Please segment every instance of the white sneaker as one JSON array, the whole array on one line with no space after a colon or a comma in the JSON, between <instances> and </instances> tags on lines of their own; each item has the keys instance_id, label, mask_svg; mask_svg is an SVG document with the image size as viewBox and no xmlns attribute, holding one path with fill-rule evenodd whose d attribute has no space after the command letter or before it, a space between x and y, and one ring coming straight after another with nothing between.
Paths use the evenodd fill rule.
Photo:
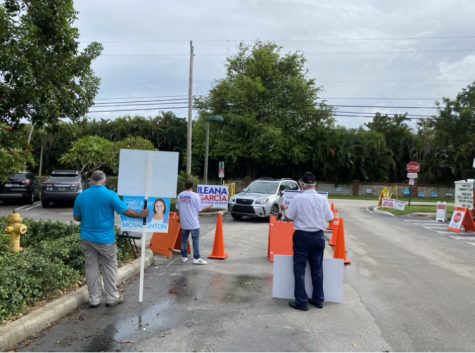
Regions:
<instances>
[{"instance_id":1,"label":"white sneaker","mask_svg":"<svg viewBox=\"0 0 475 353\"><path fill-rule=\"evenodd\" d=\"M206 261L201 258L197 258L199 259L194 259L193 262L193 264L198 265L206 265L207 263Z\"/></svg>"},{"instance_id":2,"label":"white sneaker","mask_svg":"<svg viewBox=\"0 0 475 353\"><path fill-rule=\"evenodd\" d=\"M188 258L186 257L182 257L182 260L180 260L184 263L188 261Z\"/></svg>"}]
</instances>

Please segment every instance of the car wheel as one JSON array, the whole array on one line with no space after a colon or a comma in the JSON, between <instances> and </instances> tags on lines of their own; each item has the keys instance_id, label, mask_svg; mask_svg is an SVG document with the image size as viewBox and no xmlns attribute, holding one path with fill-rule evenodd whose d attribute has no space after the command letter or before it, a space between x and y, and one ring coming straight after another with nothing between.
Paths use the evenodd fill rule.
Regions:
<instances>
[{"instance_id":1,"label":"car wheel","mask_svg":"<svg viewBox=\"0 0 475 353\"><path fill-rule=\"evenodd\" d=\"M235 220L239 221L241 220L243 216L233 213L231 213L232 218Z\"/></svg>"},{"instance_id":2,"label":"car wheel","mask_svg":"<svg viewBox=\"0 0 475 353\"><path fill-rule=\"evenodd\" d=\"M48 208L49 206L49 202L44 200L42 200L41 203L43 208Z\"/></svg>"},{"instance_id":3,"label":"car wheel","mask_svg":"<svg viewBox=\"0 0 475 353\"><path fill-rule=\"evenodd\" d=\"M272 205L272 206L270 210L270 215L279 216L279 206L276 204Z\"/></svg>"},{"instance_id":4,"label":"car wheel","mask_svg":"<svg viewBox=\"0 0 475 353\"><path fill-rule=\"evenodd\" d=\"M35 200L34 193L35 192L31 192L25 199L28 204L33 204Z\"/></svg>"}]
</instances>

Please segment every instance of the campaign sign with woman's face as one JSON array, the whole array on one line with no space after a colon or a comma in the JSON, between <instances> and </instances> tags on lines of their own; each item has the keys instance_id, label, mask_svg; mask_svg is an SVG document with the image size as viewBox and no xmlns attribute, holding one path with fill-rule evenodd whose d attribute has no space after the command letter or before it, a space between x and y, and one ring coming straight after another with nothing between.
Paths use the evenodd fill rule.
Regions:
<instances>
[{"instance_id":1,"label":"campaign sign with woman's face","mask_svg":"<svg viewBox=\"0 0 475 353\"><path fill-rule=\"evenodd\" d=\"M168 225L170 210L170 198L150 197L148 200L149 215L147 218L147 230L151 232L168 232Z\"/></svg>"},{"instance_id":2,"label":"campaign sign with woman's face","mask_svg":"<svg viewBox=\"0 0 475 353\"><path fill-rule=\"evenodd\" d=\"M149 210L149 215L146 220L147 232L168 233L169 216L170 210L170 198L150 197L148 199L147 207ZM121 215L121 231L131 231L140 232L143 228L143 223L142 219L131 218ZM140 196L124 196L123 200L129 208L139 213L144 207L144 197Z\"/></svg>"}]
</instances>

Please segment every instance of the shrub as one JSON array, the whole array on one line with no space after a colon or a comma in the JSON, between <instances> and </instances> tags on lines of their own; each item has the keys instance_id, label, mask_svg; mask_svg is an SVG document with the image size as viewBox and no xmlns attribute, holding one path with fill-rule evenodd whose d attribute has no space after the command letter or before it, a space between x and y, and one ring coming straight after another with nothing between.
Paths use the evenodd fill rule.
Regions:
<instances>
[{"instance_id":1,"label":"shrub","mask_svg":"<svg viewBox=\"0 0 475 353\"><path fill-rule=\"evenodd\" d=\"M51 260L33 251L26 250L18 253L9 252L8 256L0 256L0 267L2 270L0 273L0 305L0 323L13 316L24 313L28 306L36 301L50 298L62 291L66 290L80 281L81 277L79 272L65 265L60 261L55 259Z\"/></svg>"},{"instance_id":2,"label":"shrub","mask_svg":"<svg viewBox=\"0 0 475 353\"><path fill-rule=\"evenodd\" d=\"M65 224L60 222L24 220L28 227L28 232L20 239L24 250L18 253L13 252L9 250L9 237L2 233L5 225L5 219L0 218L0 285L0 323L24 313L31 305L38 301L50 299L59 294L67 291L84 281L84 257L80 247L79 227L74 224ZM122 264L129 261L133 256L132 252L125 239L117 238L118 262Z\"/></svg>"}]
</instances>

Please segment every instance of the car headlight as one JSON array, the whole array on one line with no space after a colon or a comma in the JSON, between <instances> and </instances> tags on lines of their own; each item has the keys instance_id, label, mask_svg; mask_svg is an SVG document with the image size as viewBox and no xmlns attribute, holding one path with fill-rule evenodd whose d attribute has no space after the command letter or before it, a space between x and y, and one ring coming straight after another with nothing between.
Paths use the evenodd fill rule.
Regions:
<instances>
[{"instance_id":1,"label":"car headlight","mask_svg":"<svg viewBox=\"0 0 475 353\"><path fill-rule=\"evenodd\" d=\"M254 203L258 205L263 205L267 203L268 202L268 198L265 198L263 199L254 200L256 201Z\"/></svg>"},{"instance_id":2,"label":"car headlight","mask_svg":"<svg viewBox=\"0 0 475 353\"><path fill-rule=\"evenodd\" d=\"M229 203L235 203L236 202L236 198L235 197L231 197L229 201Z\"/></svg>"}]
</instances>

